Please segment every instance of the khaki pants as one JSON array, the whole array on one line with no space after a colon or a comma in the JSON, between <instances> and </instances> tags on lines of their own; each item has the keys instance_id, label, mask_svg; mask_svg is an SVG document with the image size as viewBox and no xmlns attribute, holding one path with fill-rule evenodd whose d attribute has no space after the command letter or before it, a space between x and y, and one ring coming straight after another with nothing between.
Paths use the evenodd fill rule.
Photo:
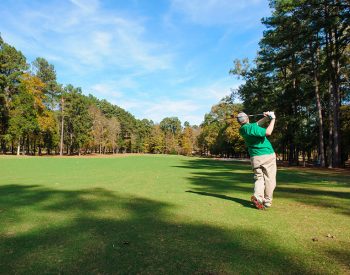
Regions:
<instances>
[{"instance_id":1,"label":"khaki pants","mask_svg":"<svg viewBox=\"0 0 350 275\"><path fill-rule=\"evenodd\" d=\"M276 172L277 174L276 156L274 152L273 154L257 156L251 157L251 162L254 173L255 185L254 190L254 194L257 198L261 198L265 202L271 203L273 198L273 192L276 186Z\"/></svg>"}]
</instances>

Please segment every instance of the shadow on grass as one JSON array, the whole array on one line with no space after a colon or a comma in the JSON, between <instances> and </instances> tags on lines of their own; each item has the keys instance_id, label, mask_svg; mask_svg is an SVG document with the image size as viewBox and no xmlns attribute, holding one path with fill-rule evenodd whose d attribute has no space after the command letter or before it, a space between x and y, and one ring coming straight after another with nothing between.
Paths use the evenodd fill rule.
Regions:
<instances>
[{"instance_id":1,"label":"shadow on grass","mask_svg":"<svg viewBox=\"0 0 350 275\"><path fill-rule=\"evenodd\" d=\"M195 191L212 193L234 191L244 193L251 193L253 189L253 175L250 171L250 166L245 164L219 161L208 159L193 159L189 160L185 160L183 165L175 167L179 168L190 169L194 171L190 172L192 176L188 178Z\"/></svg>"},{"instance_id":2,"label":"shadow on grass","mask_svg":"<svg viewBox=\"0 0 350 275\"><path fill-rule=\"evenodd\" d=\"M206 196L214 197L231 201L238 203L245 207L251 208L255 208L250 201L241 199L228 196L224 195L217 194L205 192L193 191L189 190L185 192Z\"/></svg>"},{"instance_id":3,"label":"shadow on grass","mask_svg":"<svg viewBox=\"0 0 350 275\"><path fill-rule=\"evenodd\" d=\"M282 170L278 171L277 180L277 186L275 192L275 198L287 198L304 204L326 208L331 208L342 214L350 215L350 175L334 175L329 172L328 176L324 171L317 175L317 172L283 168ZM244 194L247 198L252 192L254 182L250 164L245 164L238 162L228 162L206 159L192 159L190 160L184 160L184 165L178 167L192 170L192 176L188 178L195 192L200 193L215 194L222 193L216 196L226 196L223 193L231 193ZM340 191L339 188L346 189L345 191Z\"/></svg>"},{"instance_id":4,"label":"shadow on grass","mask_svg":"<svg viewBox=\"0 0 350 275\"><path fill-rule=\"evenodd\" d=\"M104 189L95 189L76 191L68 191L43 188L36 186L7 185L0 187L0 273L5 274L179 274L231 274L235 273L252 274L259 270L259 273L287 273L303 274L323 271L305 264L304 256L293 253L280 246L279 240L266 236L262 232L237 227L231 230L225 230L204 224L180 223L172 218L168 211L174 206L162 202L136 197L125 197ZM220 195L196 192L202 195L211 195L241 203L246 206L246 202Z\"/></svg>"}]
</instances>

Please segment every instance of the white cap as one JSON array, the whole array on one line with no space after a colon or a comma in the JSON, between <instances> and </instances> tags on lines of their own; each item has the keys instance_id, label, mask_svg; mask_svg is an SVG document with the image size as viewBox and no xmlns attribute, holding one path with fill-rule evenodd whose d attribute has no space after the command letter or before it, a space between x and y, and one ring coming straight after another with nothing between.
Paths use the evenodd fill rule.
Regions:
<instances>
[{"instance_id":1,"label":"white cap","mask_svg":"<svg viewBox=\"0 0 350 275\"><path fill-rule=\"evenodd\" d=\"M245 112L240 112L237 116L237 121L241 124L243 124L247 122L248 121L248 117L247 114L243 113Z\"/></svg>"}]
</instances>

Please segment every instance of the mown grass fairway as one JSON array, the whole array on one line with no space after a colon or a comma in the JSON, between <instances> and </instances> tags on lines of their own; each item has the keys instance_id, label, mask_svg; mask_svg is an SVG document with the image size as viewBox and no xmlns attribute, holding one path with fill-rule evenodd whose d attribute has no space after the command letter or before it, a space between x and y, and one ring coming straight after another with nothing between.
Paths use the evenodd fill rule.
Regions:
<instances>
[{"instance_id":1,"label":"mown grass fairway","mask_svg":"<svg viewBox=\"0 0 350 275\"><path fill-rule=\"evenodd\" d=\"M175 156L130 156L119 158L28 158L0 157L0 273L5 274L113 274L272 274L326 274L330 273L341 274L350 273L350 175L345 172L338 172L289 168L280 168L273 208L266 211L259 211L251 207L249 200L253 188L252 173L248 164Z\"/></svg>"}]
</instances>

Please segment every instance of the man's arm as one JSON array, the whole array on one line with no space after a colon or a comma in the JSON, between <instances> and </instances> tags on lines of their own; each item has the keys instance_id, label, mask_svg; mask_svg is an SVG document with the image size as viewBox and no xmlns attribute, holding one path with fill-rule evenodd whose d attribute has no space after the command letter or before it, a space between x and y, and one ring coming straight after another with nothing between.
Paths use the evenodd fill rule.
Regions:
<instances>
[{"instance_id":1,"label":"man's arm","mask_svg":"<svg viewBox=\"0 0 350 275\"><path fill-rule=\"evenodd\" d=\"M264 124L264 123L268 121L269 118L268 115L269 112L264 112L263 115L264 113L264 117L261 119L257 121L257 124L260 126Z\"/></svg>"},{"instance_id":2,"label":"man's arm","mask_svg":"<svg viewBox=\"0 0 350 275\"><path fill-rule=\"evenodd\" d=\"M264 124L266 124L264 123L268 121L268 117L266 115L265 117L257 121L257 123L260 127L261 126Z\"/></svg>"},{"instance_id":3,"label":"man's arm","mask_svg":"<svg viewBox=\"0 0 350 275\"><path fill-rule=\"evenodd\" d=\"M274 113L275 112L268 112L268 116L272 119L271 120L267 128L266 129L266 136L270 136L272 133L274 129L275 121L276 117Z\"/></svg>"}]
</instances>

